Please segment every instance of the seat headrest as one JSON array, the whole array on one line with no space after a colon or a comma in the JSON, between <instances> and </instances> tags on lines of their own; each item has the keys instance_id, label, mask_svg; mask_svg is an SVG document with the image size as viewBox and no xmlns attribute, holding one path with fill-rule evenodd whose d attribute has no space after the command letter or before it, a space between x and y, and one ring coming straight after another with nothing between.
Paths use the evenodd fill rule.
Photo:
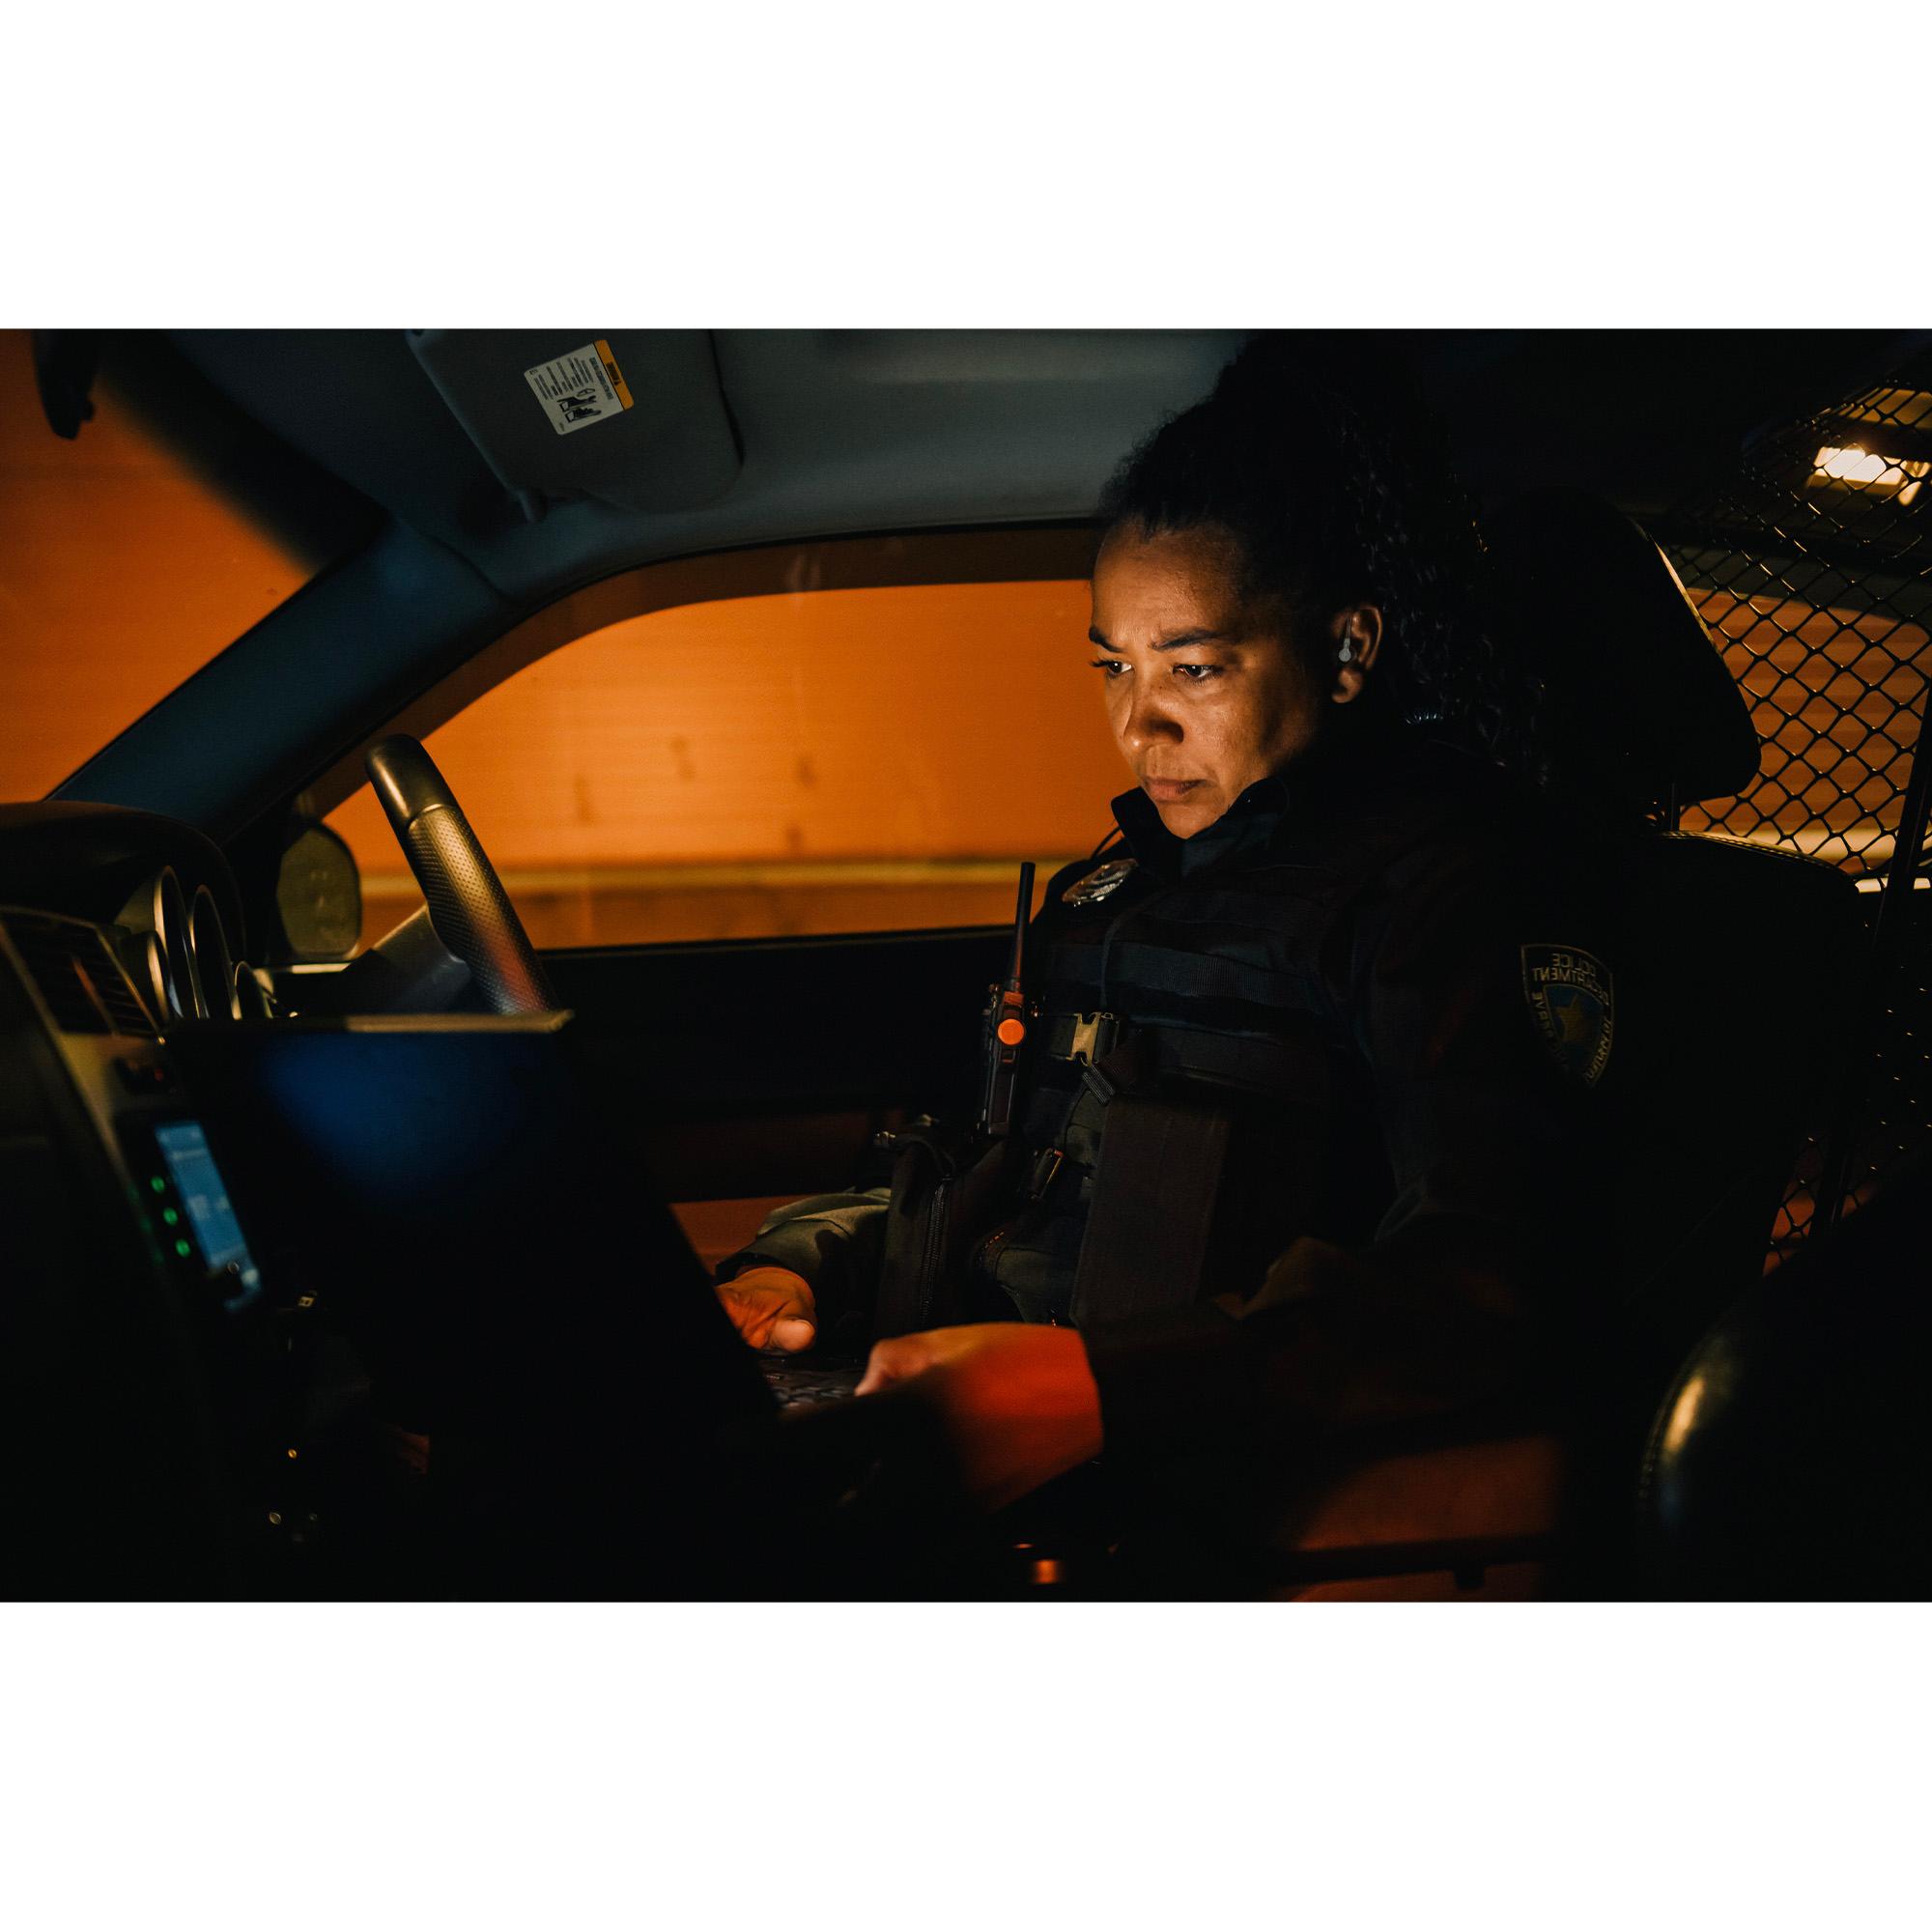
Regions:
<instances>
[{"instance_id":1,"label":"seat headrest","mask_svg":"<svg viewBox=\"0 0 1932 1932\"><path fill-rule=\"evenodd\" d=\"M1546 721L1552 784L1607 803L1649 803L1674 793L1681 804L1726 797L1745 789L1758 771L1759 742L1745 699L1668 558L1637 524L1606 502L1582 490L1550 487L1520 495L1483 516L1482 527L1492 560L1497 621L1513 636L1525 665L1546 683Z\"/></svg>"}]
</instances>

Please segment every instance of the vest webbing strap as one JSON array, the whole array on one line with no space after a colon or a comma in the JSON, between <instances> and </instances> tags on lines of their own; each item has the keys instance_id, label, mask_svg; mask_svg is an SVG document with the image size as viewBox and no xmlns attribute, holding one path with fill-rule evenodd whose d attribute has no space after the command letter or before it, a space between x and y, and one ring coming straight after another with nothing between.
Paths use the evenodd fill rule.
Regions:
<instances>
[{"instance_id":1,"label":"vest webbing strap","mask_svg":"<svg viewBox=\"0 0 1932 1932\"><path fill-rule=\"evenodd\" d=\"M1046 1013L1038 1021L1037 1043L1045 1061L1071 1061L1076 1043L1089 1065L1101 1065L1123 1043L1137 1045L1139 1077L1170 1074L1256 1093L1296 1099L1305 1096L1329 1046L1329 1033L1317 1014L1296 1015L1296 1023L1269 1036L1228 1036L1194 1028L1145 1022L1129 1023L1113 1014L1080 1015ZM1082 1020L1097 1021L1085 1038Z\"/></svg>"}]
</instances>

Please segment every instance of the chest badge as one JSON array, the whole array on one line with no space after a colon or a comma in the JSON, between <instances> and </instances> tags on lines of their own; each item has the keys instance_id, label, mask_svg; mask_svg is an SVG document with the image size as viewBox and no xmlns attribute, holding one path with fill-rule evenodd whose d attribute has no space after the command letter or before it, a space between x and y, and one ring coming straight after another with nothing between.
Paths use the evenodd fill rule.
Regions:
<instances>
[{"instance_id":1,"label":"chest badge","mask_svg":"<svg viewBox=\"0 0 1932 1932\"><path fill-rule=\"evenodd\" d=\"M1119 888L1135 868L1135 860L1122 857L1102 863L1074 882L1062 894L1062 903L1073 906L1085 906L1104 900Z\"/></svg>"},{"instance_id":2,"label":"chest badge","mask_svg":"<svg viewBox=\"0 0 1932 1932\"><path fill-rule=\"evenodd\" d=\"M1581 949L1531 944L1521 948L1524 992L1547 1046L1564 1070L1593 1087L1603 1075L1611 1050L1614 1028L1613 976L1600 960Z\"/></svg>"}]
</instances>

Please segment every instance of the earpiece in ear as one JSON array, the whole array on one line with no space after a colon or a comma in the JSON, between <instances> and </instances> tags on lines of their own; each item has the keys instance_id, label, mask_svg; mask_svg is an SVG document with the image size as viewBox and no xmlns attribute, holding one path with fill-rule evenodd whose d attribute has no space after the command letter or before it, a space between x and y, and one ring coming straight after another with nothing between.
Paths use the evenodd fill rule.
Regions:
<instances>
[{"instance_id":1,"label":"earpiece in ear","mask_svg":"<svg viewBox=\"0 0 1932 1932\"><path fill-rule=\"evenodd\" d=\"M1346 665L1351 662L1353 657L1352 642L1349 639L1345 639L1342 643L1338 654L1339 662Z\"/></svg>"}]
</instances>

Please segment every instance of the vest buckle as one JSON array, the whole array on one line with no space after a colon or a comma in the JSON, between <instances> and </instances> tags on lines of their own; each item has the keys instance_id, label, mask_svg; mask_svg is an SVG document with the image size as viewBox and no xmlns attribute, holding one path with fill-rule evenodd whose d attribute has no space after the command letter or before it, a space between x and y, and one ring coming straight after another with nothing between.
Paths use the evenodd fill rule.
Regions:
<instances>
[{"instance_id":1,"label":"vest buckle","mask_svg":"<svg viewBox=\"0 0 1932 1932\"><path fill-rule=\"evenodd\" d=\"M1115 1030L1116 1015L1104 1011L1081 1012L1075 1016L1070 1040L1065 1058L1094 1065L1106 1049L1097 1045L1103 1024L1109 1032L1108 1047L1112 1044L1112 1035Z\"/></svg>"}]
</instances>

